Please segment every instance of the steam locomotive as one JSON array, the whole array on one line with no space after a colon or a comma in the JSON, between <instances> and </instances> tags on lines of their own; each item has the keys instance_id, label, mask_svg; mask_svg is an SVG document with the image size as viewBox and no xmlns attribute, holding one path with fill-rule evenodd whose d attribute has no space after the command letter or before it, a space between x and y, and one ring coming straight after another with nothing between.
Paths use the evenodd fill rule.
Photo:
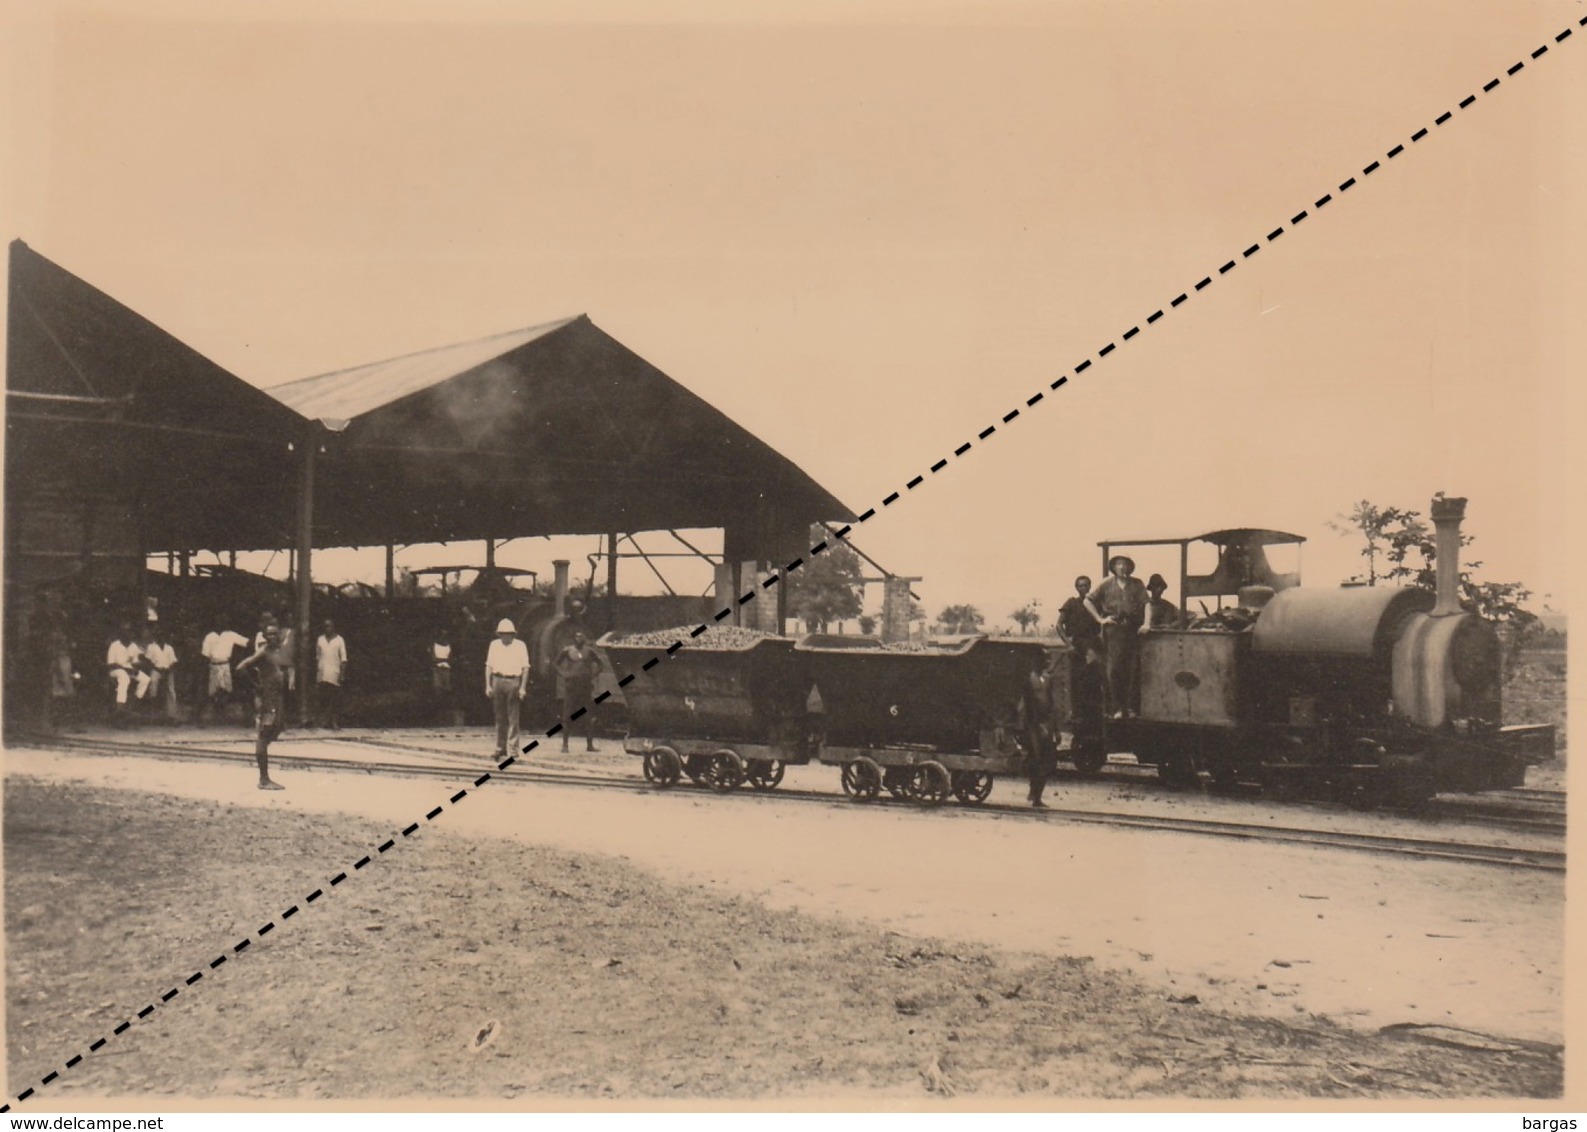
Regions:
<instances>
[{"instance_id":1,"label":"steam locomotive","mask_svg":"<svg viewBox=\"0 0 1587 1132\"><path fill-rule=\"evenodd\" d=\"M1475 791L1522 785L1526 768L1554 755L1552 726L1505 726L1501 720L1501 648L1493 624L1462 608L1458 599L1459 530L1467 500L1439 497L1432 502L1437 589L1388 587L1303 588L1297 575L1274 572L1264 548L1300 538L1279 532L1243 530L1201 536L1218 547L1218 567L1211 575L1181 575L1184 597L1237 595L1255 617L1247 631L1225 632L1192 629L1148 633L1140 643L1140 712L1135 719L1113 720L1085 707L1075 688L1066 689L1072 760L1080 771L1096 772L1111 752L1128 751L1172 785L1188 784L1204 773L1224 788L1253 781L1273 791L1411 806L1441 791ZM1103 543L1104 557L1125 544Z\"/></svg>"},{"instance_id":2,"label":"steam locomotive","mask_svg":"<svg viewBox=\"0 0 1587 1132\"><path fill-rule=\"evenodd\" d=\"M1217 788L1253 784L1275 793L1410 807L1441 791L1476 791L1521 785L1527 767L1554 756L1552 726L1505 726L1500 719L1501 650L1493 624L1459 606L1459 530L1466 500L1435 498L1437 588L1307 588L1270 565L1266 547L1304 540L1283 532L1240 528L1152 544L1180 546L1180 598L1238 599L1239 617L1207 618L1202 626L1146 633L1139 642L1140 710L1121 719L1104 714L1097 667L1067 649L1019 640L963 639L923 651L897 652L836 638L772 639L751 648L713 649L708 636L678 651L655 673L654 650L630 647L611 636L601 642L615 668L652 673L624 688L632 725L625 748L643 757L646 777L664 787L686 774L717 789L776 787L785 764L816 762L839 766L845 793L873 799L883 789L924 802L983 802L996 774L1022 774L1030 758L1057 755L1088 775L1098 773L1112 754L1129 754L1174 787L1209 779ZM1189 573L1190 545L1199 541L1216 549L1217 566L1208 574ZM1121 547L1143 543L1103 542L1104 564Z\"/></svg>"}]
</instances>

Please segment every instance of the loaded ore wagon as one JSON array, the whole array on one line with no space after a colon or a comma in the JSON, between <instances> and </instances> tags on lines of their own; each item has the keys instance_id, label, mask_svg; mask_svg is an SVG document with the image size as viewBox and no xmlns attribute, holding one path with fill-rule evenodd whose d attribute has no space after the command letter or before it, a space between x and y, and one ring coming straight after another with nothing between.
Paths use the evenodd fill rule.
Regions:
<instances>
[{"instance_id":1,"label":"loaded ore wagon","mask_svg":"<svg viewBox=\"0 0 1587 1132\"><path fill-rule=\"evenodd\" d=\"M816 636L793 647L814 687L812 707L818 709L821 728L820 763L840 767L843 791L860 801L874 799L882 790L932 806L954 796L969 806L987 799L995 776L1026 772L1029 715L1040 712L1045 686L1032 678L1048 668L1050 650L1041 643L978 637L921 648L889 649L870 644L856 648L852 639Z\"/></svg>"},{"instance_id":2,"label":"loaded ore wagon","mask_svg":"<svg viewBox=\"0 0 1587 1132\"><path fill-rule=\"evenodd\" d=\"M598 642L615 671L639 675L623 687L630 723L624 749L643 758L644 777L658 786L672 786L682 776L725 793L747 782L756 789L771 790L781 782L786 765L809 763L816 741L808 706L809 683L801 678L792 639L761 635L746 629L717 626L691 641L687 629L625 637L609 633ZM687 646L668 652L667 646L681 639Z\"/></svg>"}]
</instances>

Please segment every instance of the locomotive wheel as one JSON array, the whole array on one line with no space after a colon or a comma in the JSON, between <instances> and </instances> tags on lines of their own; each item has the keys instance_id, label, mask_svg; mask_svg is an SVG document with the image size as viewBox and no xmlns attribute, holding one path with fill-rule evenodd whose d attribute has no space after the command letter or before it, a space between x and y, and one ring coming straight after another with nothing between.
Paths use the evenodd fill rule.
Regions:
<instances>
[{"instance_id":1,"label":"locomotive wheel","mask_svg":"<svg viewBox=\"0 0 1587 1132\"><path fill-rule=\"evenodd\" d=\"M1221 793L1230 794L1238 792L1239 783L1239 774L1235 765L1231 760L1223 759L1214 763L1209 767L1213 788Z\"/></svg>"},{"instance_id":2,"label":"locomotive wheel","mask_svg":"<svg viewBox=\"0 0 1587 1132\"><path fill-rule=\"evenodd\" d=\"M750 785L758 790L767 791L774 789L783 779L786 765L780 760L752 760L749 765L747 775Z\"/></svg>"},{"instance_id":3,"label":"locomotive wheel","mask_svg":"<svg viewBox=\"0 0 1587 1132\"><path fill-rule=\"evenodd\" d=\"M882 770L882 786L896 799L908 799L911 795L911 767L889 766Z\"/></svg>"},{"instance_id":4,"label":"locomotive wheel","mask_svg":"<svg viewBox=\"0 0 1587 1132\"><path fill-rule=\"evenodd\" d=\"M1078 772L1086 776L1097 776L1106 764L1107 758L1104 746L1100 742L1093 741L1077 742L1068 754L1070 759Z\"/></svg>"},{"instance_id":5,"label":"locomotive wheel","mask_svg":"<svg viewBox=\"0 0 1587 1132\"><path fill-rule=\"evenodd\" d=\"M993 777L989 772L957 771L952 773L952 789L954 794L963 805L977 805L983 803L990 794L993 783Z\"/></svg>"},{"instance_id":6,"label":"locomotive wheel","mask_svg":"<svg viewBox=\"0 0 1587 1132\"><path fill-rule=\"evenodd\" d=\"M840 780L844 792L856 801L868 802L876 798L882 787L882 770L875 761L865 756L861 756L843 765Z\"/></svg>"},{"instance_id":7,"label":"locomotive wheel","mask_svg":"<svg viewBox=\"0 0 1587 1132\"><path fill-rule=\"evenodd\" d=\"M683 762L683 771L695 785L705 785L709 774L711 758L701 755L689 755Z\"/></svg>"},{"instance_id":8,"label":"locomotive wheel","mask_svg":"<svg viewBox=\"0 0 1587 1132\"><path fill-rule=\"evenodd\" d=\"M933 760L928 760L917 765L911 779L911 795L916 802L926 806L936 806L945 802L952 792L952 782L948 771L943 765Z\"/></svg>"},{"instance_id":9,"label":"locomotive wheel","mask_svg":"<svg viewBox=\"0 0 1587 1132\"><path fill-rule=\"evenodd\" d=\"M665 788L675 785L683 771L683 764L676 750L666 746L658 746L644 754L643 767L646 779L658 787Z\"/></svg>"},{"instance_id":10,"label":"locomotive wheel","mask_svg":"<svg viewBox=\"0 0 1587 1132\"><path fill-rule=\"evenodd\" d=\"M1188 789L1200 783L1193 761L1188 755L1178 754L1166 754L1155 760L1159 779L1168 789L1175 790Z\"/></svg>"},{"instance_id":11,"label":"locomotive wheel","mask_svg":"<svg viewBox=\"0 0 1587 1132\"><path fill-rule=\"evenodd\" d=\"M711 789L721 793L730 793L746 780L747 773L744 761L736 752L729 749L722 749L711 755L704 781Z\"/></svg>"}]
</instances>

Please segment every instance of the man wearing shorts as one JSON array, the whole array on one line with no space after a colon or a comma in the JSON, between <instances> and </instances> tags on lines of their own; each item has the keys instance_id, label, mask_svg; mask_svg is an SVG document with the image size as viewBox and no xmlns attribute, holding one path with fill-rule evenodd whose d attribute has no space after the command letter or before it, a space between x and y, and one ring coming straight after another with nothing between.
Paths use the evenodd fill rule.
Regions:
<instances>
[{"instance_id":1,"label":"man wearing shorts","mask_svg":"<svg viewBox=\"0 0 1587 1132\"><path fill-rule=\"evenodd\" d=\"M217 716L233 692L231 660L235 649L248 643L246 638L234 631L226 629L218 623L203 639L200 650L207 670L206 701Z\"/></svg>"},{"instance_id":2,"label":"man wearing shorts","mask_svg":"<svg viewBox=\"0 0 1587 1132\"><path fill-rule=\"evenodd\" d=\"M268 777L268 750L270 742L281 734L284 728L285 668L280 641L280 628L272 623L263 631L263 644L250 656L237 665L236 672L241 673L250 669L254 670L255 690L256 756L259 772L258 788L262 790L280 790L284 788Z\"/></svg>"}]
</instances>

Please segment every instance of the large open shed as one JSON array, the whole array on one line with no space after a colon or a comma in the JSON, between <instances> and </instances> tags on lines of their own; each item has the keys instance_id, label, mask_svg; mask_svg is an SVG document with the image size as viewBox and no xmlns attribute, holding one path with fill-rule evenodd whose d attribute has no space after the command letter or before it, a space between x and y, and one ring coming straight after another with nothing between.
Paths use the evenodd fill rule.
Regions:
<instances>
[{"instance_id":1,"label":"large open shed","mask_svg":"<svg viewBox=\"0 0 1587 1132\"><path fill-rule=\"evenodd\" d=\"M786 458L582 316L287 383L264 392L233 375L125 306L15 240L11 246L8 319L5 496L6 679L8 693L26 695L42 668L38 642L51 594L88 588L105 632L141 604L147 555L264 549L294 550L298 630L308 637L313 548L375 546L565 534L623 535L653 530L720 527L732 585L743 568L785 561L802 551L811 522L853 520L850 510Z\"/></svg>"}]
</instances>

